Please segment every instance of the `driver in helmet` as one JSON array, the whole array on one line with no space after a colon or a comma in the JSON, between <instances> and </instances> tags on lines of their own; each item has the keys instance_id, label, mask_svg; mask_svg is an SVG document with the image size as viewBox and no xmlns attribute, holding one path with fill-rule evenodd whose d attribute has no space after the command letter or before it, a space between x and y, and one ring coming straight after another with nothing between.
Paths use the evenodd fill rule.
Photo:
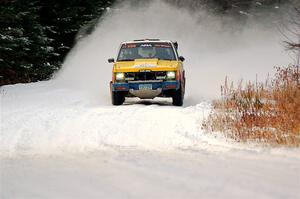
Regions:
<instances>
[{"instance_id":1,"label":"driver in helmet","mask_svg":"<svg viewBox=\"0 0 300 199\"><path fill-rule=\"evenodd\" d=\"M156 51L155 46L154 48L151 44L147 45L149 44L142 44L139 48L138 50L138 54L143 58L154 58L156 54Z\"/></svg>"}]
</instances>

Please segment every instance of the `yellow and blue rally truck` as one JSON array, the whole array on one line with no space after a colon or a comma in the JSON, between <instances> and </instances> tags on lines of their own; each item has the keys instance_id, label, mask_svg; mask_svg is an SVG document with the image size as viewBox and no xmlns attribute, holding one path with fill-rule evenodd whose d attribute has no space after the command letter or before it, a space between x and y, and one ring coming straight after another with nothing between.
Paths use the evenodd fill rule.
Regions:
<instances>
[{"instance_id":1,"label":"yellow and blue rally truck","mask_svg":"<svg viewBox=\"0 0 300 199\"><path fill-rule=\"evenodd\" d=\"M118 55L116 60L113 58L108 59L108 63L113 63L112 76L112 80L110 83L112 105L121 105L125 102L125 97L138 97L142 99L152 99L156 97L171 97L173 105L178 106L182 106L185 92L185 73L183 65L184 57L177 55L178 43L167 40L151 39L143 39L141 40L134 40L121 43Z\"/></svg>"}]
</instances>

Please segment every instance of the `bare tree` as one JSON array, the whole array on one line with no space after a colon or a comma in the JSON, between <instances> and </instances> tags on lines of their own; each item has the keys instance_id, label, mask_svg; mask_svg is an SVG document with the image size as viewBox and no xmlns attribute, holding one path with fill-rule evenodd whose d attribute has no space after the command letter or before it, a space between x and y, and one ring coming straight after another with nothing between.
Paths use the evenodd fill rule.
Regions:
<instances>
[{"instance_id":1,"label":"bare tree","mask_svg":"<svg viewBox=\"0 0 300 199\"><path fill-rule=\"evenodd\" d=\"M296 14L295 18L294 16L291 22L292 26L293 26L291 30L290 28L290 32L295 35L298 40L299 41L286 41L286 42L288 49L293 50L300 50L300 8L295 8Z\"/></svg>"},{"instance_id":2,"label":"bare tree","mask_svg":"<svg viewBox=\"0 0 300 199\"><path fill-rule=\"evenodd\" d=\"M286 40L285 42L287 50L293 51L296 55L297 63L298 66L300 62L300 7L296 7L295 10L295 15L294 15L291 17L290 26L288 27L288 31L290 36L286 36Z\"/></svg>"}]
</instances>

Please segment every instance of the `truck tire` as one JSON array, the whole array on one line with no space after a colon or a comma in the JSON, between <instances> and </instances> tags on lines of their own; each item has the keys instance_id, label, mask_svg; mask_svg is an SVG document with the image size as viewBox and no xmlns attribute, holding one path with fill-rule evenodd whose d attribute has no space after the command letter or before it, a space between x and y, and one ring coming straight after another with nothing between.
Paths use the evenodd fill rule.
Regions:
<instances>
[{"instance_id":1,"label":"truck tire","mask_svg":"<svg viewBox=\"0 0 300 199\"><path fill-rule=\"evenodd\" d=\"M125 97L123 93L121 92L113 92L112 90L111 94L111 98L113 106L114 105L122 105L125 100Z\"/></svg>"},{"instance_id":2,"label":"truck tire","mask_svg":"<svg viewBox=\"0 0 300 199\"><path fill-rule=\"evenodd\" d=\"M181 88L174 92L174 93L172 97L172 101L173 99L172 104L175 106L181 106L183 105L183 101L184 95L182 88L180 87Z\"/></svg>"}]
</instances>

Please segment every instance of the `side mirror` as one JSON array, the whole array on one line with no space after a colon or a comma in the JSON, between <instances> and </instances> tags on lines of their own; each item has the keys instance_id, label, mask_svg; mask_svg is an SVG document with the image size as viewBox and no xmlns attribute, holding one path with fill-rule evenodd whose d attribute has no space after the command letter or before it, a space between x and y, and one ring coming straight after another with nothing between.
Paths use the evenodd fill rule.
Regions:
<instances>
[{"instance_id":1,"label":"side mirror","mask_svg":"<svg viewBox=\"0 0 300 199\"><path fill-rule=\"evenodd\" d=\"M183 56L179 56L179 60L183 62L185 59Z\"/></svg>"},{"instance_id":2,"label":"side mirror","mask_svg":"<svg viewBox=\"0 0 300 199\"><path fill-rule=\"evenodd\" d=\"M108 61L110 63L114 63L115 62L114 58L109 58Z\"/></svg>"}]
</instances>

